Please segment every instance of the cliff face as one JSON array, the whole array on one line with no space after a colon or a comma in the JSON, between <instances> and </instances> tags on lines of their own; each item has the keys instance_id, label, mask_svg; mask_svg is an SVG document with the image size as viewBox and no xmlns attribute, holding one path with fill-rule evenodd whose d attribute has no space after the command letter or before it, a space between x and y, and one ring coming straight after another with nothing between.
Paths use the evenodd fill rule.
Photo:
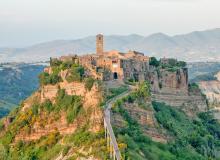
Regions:
<instances>
[{"instance_id":1,"label":"cliff face","mask_svg":"<svg viewBox=\"0 0 220 160\"><path fill-rule=\"evenodd\" d=\"M206 98L202 95L200 90L194 91L190 90L188 82L188 73L187 69L179 69L176 71L170 71L161 69L157 71L151 72L151 80L152 96L153 100L160 102L163 102L171 106L175 106L182 109L182 110L186 111L187 114L192 116L199 112L206 111L207 111L207 109Z\"/></svg>"},{"instance_id":2,"label":"cliff face","mask_svg":"<svg viewBox=\"0 0 220 160\"><path fill-rule=\"evenodd\" d=\"M207 81L202 81L198 83L198 84L200 88L203 93L204 94L205 94L208 100L210 108L219 108L220 106L220 72L219 72L214 76L218 79L217 80Z\"/></svg>"},{"instance_id":3,"label":"cliff face","mask_svg":"<svg viewBox=\"0 0 220 160\"><path fill-rule=\"evenodd\" d=\"M25 155L33 158L28 147L32 147L31 150L36 151L33 156L35 156L39 159L52 159L85 158L95 160L106 159L106 151L103 129L103 112L100 106L102 98L101 84L96 80L83 77L79 74L79 68L82 73L84 69L76 64L72 64L75 68L67 66L62 70L64 63L57 64L44 70L45 72L40 75L40 79L41 87L21 104L21 105L14 113L10 113L8 117L0 121L0 145L3 144L8 148L10 148L10 155L16 155L18 159ZM11 148L11 144L21 147L15 150ZM71 81L66 79L71 76ZM54 154L48 154L49 150ZM19 146L20 142L25 145ZM72 72L76 72L73 77ZM11 139L6 139L8 135ZM97 150L101 150L98 153ZM21 154L20 151L24 151Z\"/></svg>"},{"instance_id":4,"label":"cliff face","mask_svg":"<svg viewBox=\"0 0 220 160\"><path fill-rule=\"evenodd\" d=\"M87 124L90 125L89 130L93 132L99 132L102 128L102 121L103 115L101 109L98 107L100 103L101 99L101 94L97 85L94 85L90 92L85 88L85 84L77 82L73 83L62 82L55 85L50 85L42 86L39 92L36 92L33 96L26 100L22 109L23 112L33 105L33 99L38 100L43 104L47 99L56 104L56 99L59 89L64 89L67 95L76 95L82 97L83 108L87 113L83 114L77 118L75 120L73 123L69 124L66 119L67 113L63 111L58 117L53 113L48 114L44 112L41 112L38 118L39 120L33 123L31 129L27 135L24 130L21 130L15 139L16 141L21 140L29 141L38 139L53 132L58 131L61 135L70 134L74 133L77 129Z\"/></svg>"},{"instance_id":5,"label":"cliff face","mask_svg":"<svg viewBox=\"0 0 220 160\"><path fill-rule=\"evenodd\" d=\"M103 125L103 111L100 105L106 95L105 100L112 98L126 91L130 88L133 92L120 100L111 113L113 127L116 127L116 134L121 133L118 139L122 144L118 143L120 148L127 148L123 141L127 138L126 134L134 138L138 143L142 141L149 142L154 145L154 141L166 144L173 136L168 134L163 126L161 126L156 115L156 110L153 105L154 101L167 103L173 107L179 108L192 117L198 113L207 109L206 100L198 88L189 87L188 82L188 70L178 66L165 68L162 62L158 68L150 66L149 71L137 79L141 80L144 79L151 83L145 82L134 83L135 79L127 82L135 86L128 86L122 81L115 80L108 82L103 86L89 74L84 74L89 71L85 69L75 62L63 62L58 60L53 62L52 66L45 69L40 76L40 81L41 85L40 89L22 103L21 107L13 114L6 119L3 128L0 122L0 144L2 140L10 151L10 154L20 155L19 159L24 153L29 155L33 154L24 152L29 151L27 144L33 144L31 147L37 150L43 149L35 153L41 159L47 155L44 150L50 151L54 147L61 146L54 154L56 159L65 159L64 150L66 153L66 159L74 155L78 159L86 157L86 159L108 159L106 148L106 142L104 138ZM11 146L12 144L21 148L13 150ZM145 136L146 135L151 138L153 141L149 141ZM23 149L21 154L16 152ZM64 149L69 147L68 152ZM24 146L19 144L24 142ZM145 152L140 151L140 155ZM106 92L103 95L102 91ZM120 136L125 139L120 139Z\"/></svg>"},{"instance_id":6,"label":"cliff face","mask_svg":"<svg viewBox=\"0 0 220 160\"><path fill-rule=\"evenodd\" d=\"M175 71L169 71L164 69L160 69L156 70L153 68L151 70L150 78L152 86L152 91L156 93L165 94L170 94L183 95L187 95L188 93L188 73L187 69L179 69Z\"/></svg>"},{"instance_id":7,"label":"cliff face","mask_svg":"<svg viewBox=\"0 0 220 160\"><path fill-rule=\"evenodd\" d=\"M123 106L126 111L127 112L128 112L132 119L133 119L138 122L138 123L141 127L141 128L146 135L152 138L153 141L158 142L165 143L168 141L168 137L164 134L166 133L162 133L156 120L154 116L154 111L149 98L149 101L145 101L147 108L143 108L137 103L139 102L131 103L125 103L124 106ZM125 127L127 123L119 113L113 112L112 115L112 122L113 126L120 128L121 128Z\"/></svg>"},{"instance_id":8,"label":"cliff face","mask_svg":"<svg viewBox=\"0 0 220 160\"><path fill-rule=\"evenodd\" d=\"M219 106L220 100L220 81L201 81L203 82L199 82L199 86L204 94L205 94L208 99L211 106L212 107L217 107L217 109L220 105Z\"/></svg>"}]
</instances>

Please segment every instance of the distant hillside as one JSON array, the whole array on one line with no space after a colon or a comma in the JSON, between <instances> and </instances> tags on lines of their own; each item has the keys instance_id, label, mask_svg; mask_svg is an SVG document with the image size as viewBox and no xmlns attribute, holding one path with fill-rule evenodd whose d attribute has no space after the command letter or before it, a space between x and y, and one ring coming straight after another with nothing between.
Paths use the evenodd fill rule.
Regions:
<instances>
[{"instance_id":1,"label":"distant hillside","mask_svg":"<svg viewBox=\"0 0 220 160\"><path fill-rule=\"evenodd\" d=\"M0 67L0 118L4 115L11 109L17 105L18 105L21 100L23 100L29 96L30 96L33 91L38 87L38 74L43 71L44 66L40 65L17 64L16 64L8 64L2 66L4 67Z\"/></svg>"},{"instance_id":2,"label":"distant hillside","mask_svg":"<svg viewBox=\"0 0 220 160\"><path fill-rule=\"evenodd\" d=\"M105 49L108 50L116 49L121 51L134 50L140 51L150 56L163 57L172 57L187 61L220 61L220 29L212 29L214 30L198 31L183 35L169 36L162 33L153 34L146 37L138 35L134 35L122 36L117 35L105 36ZM73 40L58 40L39 44L35 45L25 48L0 48L0 62L11 61L31 61L48 60L48 57L57 57L61 55L73 54L74 53L79 53L83 54L93 52L95 51L95 36L92 36L81 39Z\"/></svg>"},{"instance_id":3,"label":"distant hillside","mask_svg":"<svg viewBox=\"0 0 220 160\"><path fill-rule=\"evenodd\" d=\"M191 83L203 81L207 81L216 80L215 74L216 75L220 70L220 62L196 62L194 63L188 63L188 67L189 75L189 79Z\"/></svg>"}]
</instances>

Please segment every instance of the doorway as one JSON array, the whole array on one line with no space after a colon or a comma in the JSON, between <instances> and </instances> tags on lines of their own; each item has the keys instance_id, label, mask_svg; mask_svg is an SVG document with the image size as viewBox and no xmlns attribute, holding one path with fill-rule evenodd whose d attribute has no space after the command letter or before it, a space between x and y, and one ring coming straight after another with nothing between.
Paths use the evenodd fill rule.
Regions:
<instances>
[{"instance_id":1,"label":"doorway","mask_svg":"<svg viewBox=\"0 0 220 160\"><path fill-rule=\"evenodd\" d=\"M118 79L118 75L117 72L114 72L113 74L113 78L116 79Z\"/></svg>"}]
</instances>

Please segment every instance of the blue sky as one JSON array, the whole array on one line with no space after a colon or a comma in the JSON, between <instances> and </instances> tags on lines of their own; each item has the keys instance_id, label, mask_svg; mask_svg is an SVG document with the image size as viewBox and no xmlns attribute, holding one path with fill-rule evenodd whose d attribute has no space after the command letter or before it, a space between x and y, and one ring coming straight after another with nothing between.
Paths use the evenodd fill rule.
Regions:
<instances>
[{"instance_id":1,"label":"blue sky","mask_svg":"<svg viewBox=\"0 0 220 160\"><path fill-rule=\"evenodd\" d=\"M31 45L37 43L58 39L74 39L91 35L102 33L107 35L112 34L117 34L124 35L136 33L136 34L147 35L157 32L162 32L169 35L180 34L198 30L202 30L216 28L220 28L220 0L0 0L0 47L21 47Z\"/></svg>"}]
</instances>

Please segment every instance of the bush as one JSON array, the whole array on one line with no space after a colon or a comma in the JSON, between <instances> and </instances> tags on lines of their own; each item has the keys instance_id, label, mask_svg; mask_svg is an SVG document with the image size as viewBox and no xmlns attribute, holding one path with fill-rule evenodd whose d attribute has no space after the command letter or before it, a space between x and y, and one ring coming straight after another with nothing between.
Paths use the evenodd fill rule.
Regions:
<instances>
[{"instance_id":1,"label":"bush","mask_svg":"<svg viewBox=\"0 0 220 160\"><path fill-rule=\"evenodd\" d=\"M85 81L85 88L90 91L93 86L93 85L95 81L93 78L89 77L90 78L86 78Z\"/></svg>"},{"instance_id":2,"label":"bush","mask_svg":"<svg viewBox=\"0 0 220 160\"><path fill-rule=\"evenodd\" d=\"M40 104L33 104L32 109L32 111L34 115L38 115L39 105Z\"/></svg>"},{"instance_id":3,"label":"bush","mask_svg":"<svg viewBox=\"0 0 220 160\"><path fill-rule=\"evenodd\" d=\"M84 70L85 69L81 66L77 65L73 65L71 68L70 73L70 75L66 78L68 82L78 81L79 82L83 80Z\"/></svg>"},{"instance_id":4,"label":"bush","mask_svg":"<svg viewBox=\"0 0 220 160\"><path fill-rule=\"evenodd\" d=\"M62 81L61 77L54 73L53 73L50 75L47 73L44 72L39 75L40 84L43 85L52 84L53 85L57 83Z\"/></svg>"},{"instance_id":5,"label":"bush","mask_svg":"<svg viewBox=\"0 0 220 160\"><path fill-rule=\"evenodd\" d=\"M161 64L160 63L155 57L151 57L150 60L149 64L153 66L157 67Z\"/></svg>"},{"instance_id":6,"label":"bush","mask_svg":"<svg viewBox=\"0 0 220 160\"><path fill-rule=\"evenodd\" d=\"M109 88L109 92L106 98L106 100L108 100L118 95L119 95L128 90L128 87L126 86L120 86L122 87L114 88Z\"/></svg>"},{"instance_id":7,"label":"bush","mask_svg":"<svg viewBox=\"0 0 220 160\"><path fill-rule=\"evenodd\" d=\"M61 65L62 63L63 62L57 59L54 59L50 58L50 65L51 67L56 66L56 67Z\"/></svg>"},{"instance_id":8,"label":"bush","mask_svg":"<svg viewBox=\"0 0 220 160\"><path fill-rule=\"evenodd\" d=\"M187 63L186 65L186 62L182 61L178 61L177 64L177 66L182 67L186 67Z\"/></svg>"},{"instance_id":9,"label":"bush","mask_svg":"<svg viewBox=\"0 0 220 160\"><path fill-rule=\"evenodd\" d=\"M139 83L137 93L138 96L141 97L146 98L150 96L151 95L150 92L150 84L146 81L144 82Z\"/></svg>"},{"instance_id":10,"label":"bush","mask_svg":"<svg viewBox=\"0 0 220 160\"><path fill-rule=\"evenodd\" d=\"M58 92L57 98L56 101L56 108L54 108L58 111L61 110L65 110L67 112L67 116L66 118L68 123L72 123L77 116L78 114L82 109L82 104L81 97L79 96L74 95L72 96L66 94L64 89L60 89Z\"/></svg>"},{"instance_id":11,"label":"bush","mask_svg":"<svg viewBox=\"0 0 220 160\"><path fill-rule=\"evenodd\" d=\"M43 107L50 113L52 110L53 112L53 106L50 100L47 99L42 105L42 107Z\"/></svg>"}]
</instances>

